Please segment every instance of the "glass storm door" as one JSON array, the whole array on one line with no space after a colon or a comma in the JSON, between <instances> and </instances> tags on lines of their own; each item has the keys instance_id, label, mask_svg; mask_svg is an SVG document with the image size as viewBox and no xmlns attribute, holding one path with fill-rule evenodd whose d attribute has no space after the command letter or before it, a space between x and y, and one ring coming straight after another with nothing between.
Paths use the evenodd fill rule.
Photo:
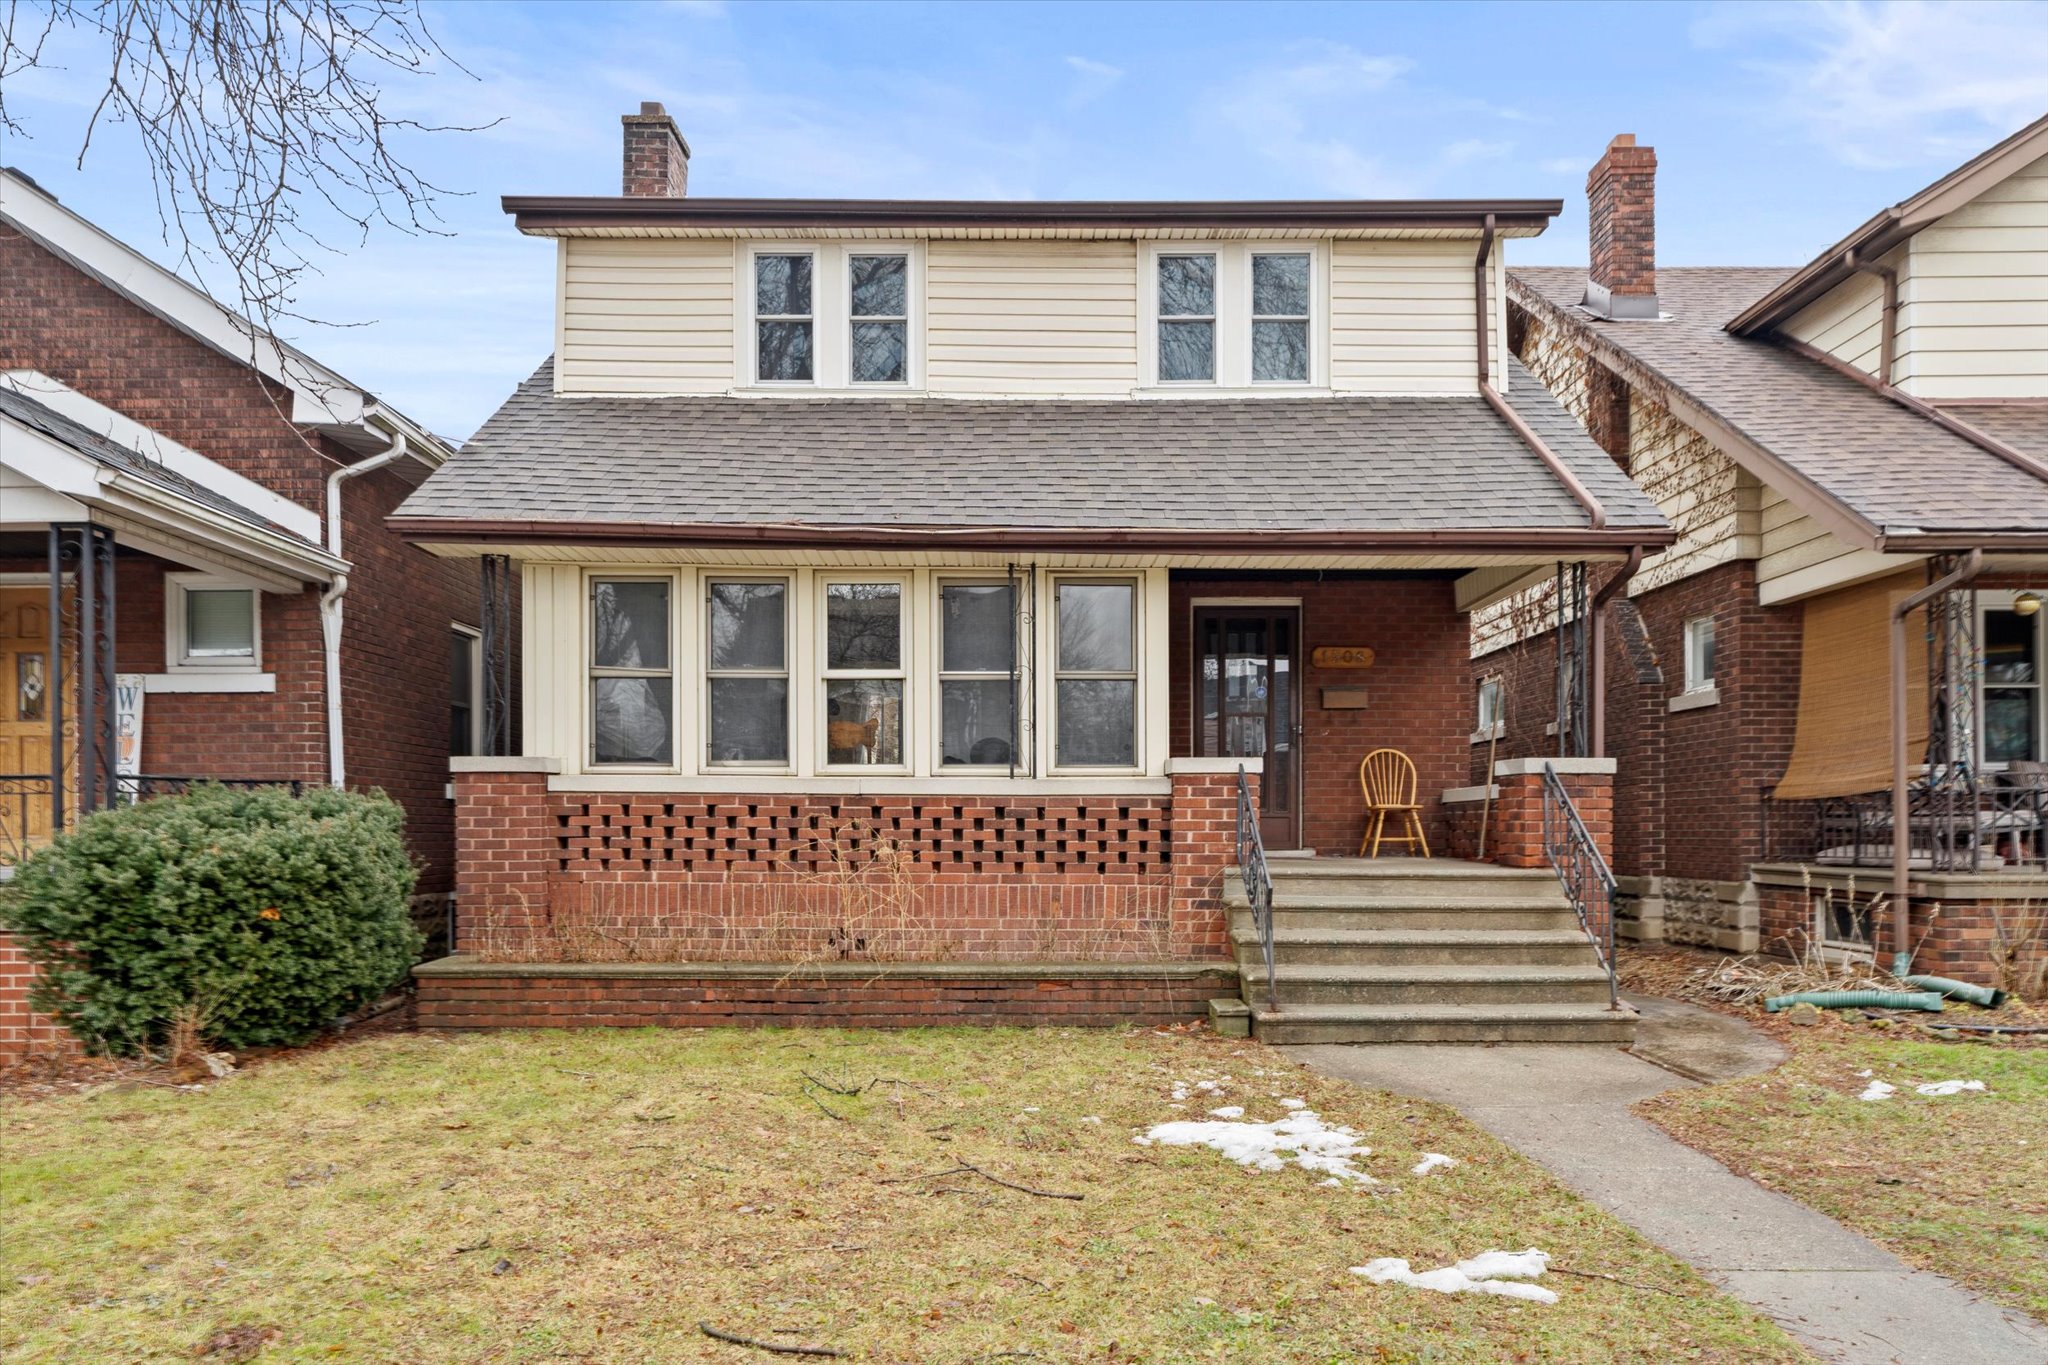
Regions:
<instances>
[{"instance_id":1,"label":"glass storm door","mask_svg":"<svg viewBox=\"0 0 2048 1365\"><path fill-rule=\"evenodd\" d=\"M1195 623L1197 662L1194 706L1197 756L1265 759L1261 785L1261 836L1268 849L1300 848L1300 709L1298 691L1299 610L1295 608L1197 608Z\"/></svg>"}]
</instances>

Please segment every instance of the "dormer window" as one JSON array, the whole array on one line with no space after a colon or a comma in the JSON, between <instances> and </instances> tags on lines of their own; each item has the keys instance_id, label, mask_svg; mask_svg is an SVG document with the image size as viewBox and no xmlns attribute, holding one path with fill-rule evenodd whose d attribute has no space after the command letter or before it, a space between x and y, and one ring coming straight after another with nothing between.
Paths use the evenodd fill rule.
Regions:
<instances>
[{"instance_id":1,"label":"dormer window","mask_svg":"<svg viewBox=\"0 0 2048 1365\"><path fill-rule=\"evenodd\" d=\"M1153 248L1146 256L1150 309L1145 384L1161 389L1206 386L1225 391L1327 383L1327 359L1322 353L1325 328L1323 267L1317 250L1311 246L1234 242L1197 252L1173 245Z\"/></svg>"},{"instance_id":2,"label":"dormer window","mask_svg":"<svg viewBox=\"0 0 2048 1365\"><path fill-rule=\"evenodd\" d=\"M851 309L850 379L854 383L903 383L907 380L909 300L907 256L899 254L883 255L854 255L849 258Z\"/></svg>"},{"instance_id":3,"label":"dormer window","mask_svg":"<svg viewBox=\"0 0 2048 1365\"><path fill-rule=\"evenodd\" d=\"M1215 382L1216 374L1216 256L1208 254L1162 255L1157 260L1158 296L1158 378L1161 383Z\"/></svg>"},{"instance_id":4,"label":"dormer window","mask_svg":"<svg viewBox=\"0 0 2048 1365\"><path fill-rule=\"evenodd\" d=\"M1311 258L1305 253L1260 253L1252 255L1252 381L1306 383L1309 377L1309 341Z\"/></svg>"},{"instance_id":5,"label":"dormer window","mask_svg":"<svg viewBox=\"0 0 2048 1365\"><path fill-rule=\"evenodd\" d=\"M813 296L814 258L811 254L764 254L754 257L755 292L756 379L765 383L812 382L814 378Z\"/></svg>"},{"instance_id":6,"label":"dormer window","mask_svg":"<svg viewBox=\"0 0 2048 1365\"><path fill-rule=\"evenodd\" d=\"M915 244L763 243L748 249L743 277L752 274L752 317L739 320L753 347L749 384L765 389L801 386L825 392L916 387L921 381L919 323L921 259Z\"/></svg>"}]
</instances>

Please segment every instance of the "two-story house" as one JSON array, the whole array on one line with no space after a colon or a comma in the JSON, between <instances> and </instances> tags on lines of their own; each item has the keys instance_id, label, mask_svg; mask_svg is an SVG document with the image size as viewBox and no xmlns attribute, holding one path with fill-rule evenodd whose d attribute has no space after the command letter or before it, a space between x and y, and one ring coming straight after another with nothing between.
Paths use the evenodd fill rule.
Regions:
<instances>
[{"instance_id":1,"label":"two-story house","mask_svg":"<svg viewBox=\"0 0 2048 1365\"><path fill-rule=\"evenodd\" d=\"M1619 760L1617 858L1637 934L1732 948L1915 955L1921 968L1977 976L2040 970L2039 899L2048 892L2048 713L2042 705L2042 594L2048 591L2048 119L2041 120L1877 215L1799 269L1658 268L1654 252L1654 152L1619 137L1590 174L1591 266L1511 271L1510 324L1518 354L1670 517L1680 537L1630 580L1607 674L1609 731ZM1517 678L1518 666L1547 654L1509 629L1480 637L1480 684L1500 678L1503 749L1521 754L1556 748L1548 677Z\"/></svg>"},{"instance_id":2,"label":"two-story house","mask_svg":"<svg viewBox=\"0 0 2048 1365\"><path fill-rule=\"evenodd\" d=\"M1326 895L1365 839L1361 760L1388 747L1412 760L1421 833L1439 853L1460 824L1494 821L1493 857L1537 867L1523 877L1454 862L1412 865L1383 894L1444 905L1506 885L1559 897L1535 835L1536 765L1470 784L1468 611L1536 572L1637 559L1672 536L1656 509L1513 358L1506 341L1505 245L1544 230L1557 202L923 202L703 198L686 194L689 147L658 104L626 117L622 196L506 198L519 231L555 244L556 351L390 521L438 557L515 564L523 592L523 752L457 763L460 957L421 969L423 1021L439 1024L962 1017L1083 1021L1184 1015L1240 988L1271 1000L1273 975L1226 911L1226 871L1260 841L1279 882ZM1371 1008L1421 1011L1456 1000L1461 1037L1614 1029L1606 989L1568 912L1381 919L1398 931L1360 966L1340 886L1328 916L1282 932L1280 972L1311 1017L1362 1028ZM1610 762L1556 764L1601 832ZM1528 942L1473 941L1473 927L1520 927Z\"/></svg>"},{"instance_id":3,"label":"two-story house","mask_svg":"<svg viewBox=\"0 0 2048 1365\"><path fill-rule=\"evenodd\" d=\"M86 812L183 788L194 780L382 787L405 807L408 839L421 865L417 914L428 928L444 923L453 877L453 813L446 759L484 749L478 565L430 557L401 541L383 519L451 450L395 409L95 226L21 174L0 169L0 869ZM30 966L0 935L0 1058L60 1040L54 1024L27 1011Z\"/></svg>"}]
</instances>

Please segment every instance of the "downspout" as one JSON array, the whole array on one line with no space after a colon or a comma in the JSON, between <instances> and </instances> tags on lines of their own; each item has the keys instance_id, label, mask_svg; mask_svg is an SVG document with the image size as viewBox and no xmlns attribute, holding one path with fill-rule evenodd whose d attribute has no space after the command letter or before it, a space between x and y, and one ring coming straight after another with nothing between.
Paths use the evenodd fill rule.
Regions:
<instances>
[{"instance_id":1,"label":"downspout","mask_svg":"<svg viewBox=\"0 0 2048 1365\"><path fill-rule=\"evenodd\" d=\"M1631 546L1628 556L1617 573L1594 595L1591 604L1590 672L1591 676L1591 722L1590 757L1605 758L1605 612L1607 603L1623 589L1640 567L1644 554L1643 546Z\"/></svg>"},{"instance_id":2,"label":"downspout","mask_svg":"<svg viewBox=\"0 0 2048 1365\"><path fill-rule=\"evenodd\" d=\"M324 656L329 783L338 789L345 785L346 775L344 753L341 672L343 601L349 589L349 570L342 569L322 595L320 603ZM391 445L383 452L353 464L338 468L328 477L326 493L325 538L327 552L339 560L343 558L342 484L346 481L390 465L408 453L408 441L403 431L394 433Z\"/></svg>"},{"instance_id":3,"label":"downspout","mask_svg":"<svg viewBox=\"0 0 2048 1365\"><path fill-rule=\"evenodd\" d=\"M1972 549L1959 567L1894 605L1891 610L1890 639L1892 775L1892 884L1891 931L1895 975L1904 976L1910 969L1911 948L1909 919L1910 861L1909 805L1907 787L1907 680L1906 617L1942 594L1973 580L1982 569L1983 551Z\"/></svg>"},{"instance_id":4,"label":"downspout","mask_svg":"<svg viewBox=\"0 0 2048 1365\"><path fill-rule=\"evenodd\" d=\"M1896 355L1896 321L1899 308L1899 289L1897 272L1893 268L1874 261L1867 262L1859 259L1854 249L1847 253L1846 262L1852 270L1877 276L1882 283L1880 354L1878 381L1881 388L1892 389Z\"/></svg>"}]
</instances>

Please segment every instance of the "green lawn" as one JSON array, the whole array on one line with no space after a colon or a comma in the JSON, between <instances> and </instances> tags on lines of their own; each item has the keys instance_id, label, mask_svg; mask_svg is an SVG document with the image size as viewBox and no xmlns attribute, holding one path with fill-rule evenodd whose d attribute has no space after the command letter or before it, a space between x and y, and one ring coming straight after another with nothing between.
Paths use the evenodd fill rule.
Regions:
<instances>
[{"instance_id":1,"label":"green lawn","mask_svg":"<svg viewBox=\"0 0 2048 1365\"><path fill-rule=\"evenodd\" d=\"M1668 1092L1640 1104L1639 1111L1678 1137L1740 1172L1847 1223L1917 1264L1952 1276L2007 1304L2048 1320L2048 1050L1895 1040L1869 1029L1831 1021L1811 1030L1782 1030L1795 1055L1785 1066L1764 1075L1701 1089ZM1920 1096L1914 1085L1953 1079L1984 1081L1988 1092L1941 1097ZM1873 1079L1888 1082L1898 1092L1888 1100L1864 1101L1858 1097Z\"/></svg>"},{"instance_id":2,"label":"green lawn","mask_svg":"<svg viewBox=\"0 0 2048 1365\"><path fill-rule=\"evenodd\" d=\"M854 1359L898 1361L1772 1361L1805 1359L1786 1337L1445 1109L1320 1080L1260 1046L1195 1034L933 1030L918 1032L659 1032L380 1037L264 1065L202 1090L133 1088L8 1105L0 1122L0 1358L39 1361L219 1360L766 1361L783 1357L709 1340L699 1322L756 1339L835 1346ZM1230 1102L1271 1120L1289 1095L1362 1134L1378 1185L1331 1188L1303 1169L1256 1173L1207 1150L1134 1145L1148 1126ZM1557 1305L1373 1285L1346 1270L1375 1257L1407 1256L1419 1271L1496 1247L1550 1251ZM1172 1084L1228 1076L1223 1096L1170 1108ZM1453 1154L1461 1165L1423 1180L1407 1174L1424 1150ZM1083 1199L1043 1198L949 1169L964 1163L1021 1185Z\"/></svg>"}]
</instances>

